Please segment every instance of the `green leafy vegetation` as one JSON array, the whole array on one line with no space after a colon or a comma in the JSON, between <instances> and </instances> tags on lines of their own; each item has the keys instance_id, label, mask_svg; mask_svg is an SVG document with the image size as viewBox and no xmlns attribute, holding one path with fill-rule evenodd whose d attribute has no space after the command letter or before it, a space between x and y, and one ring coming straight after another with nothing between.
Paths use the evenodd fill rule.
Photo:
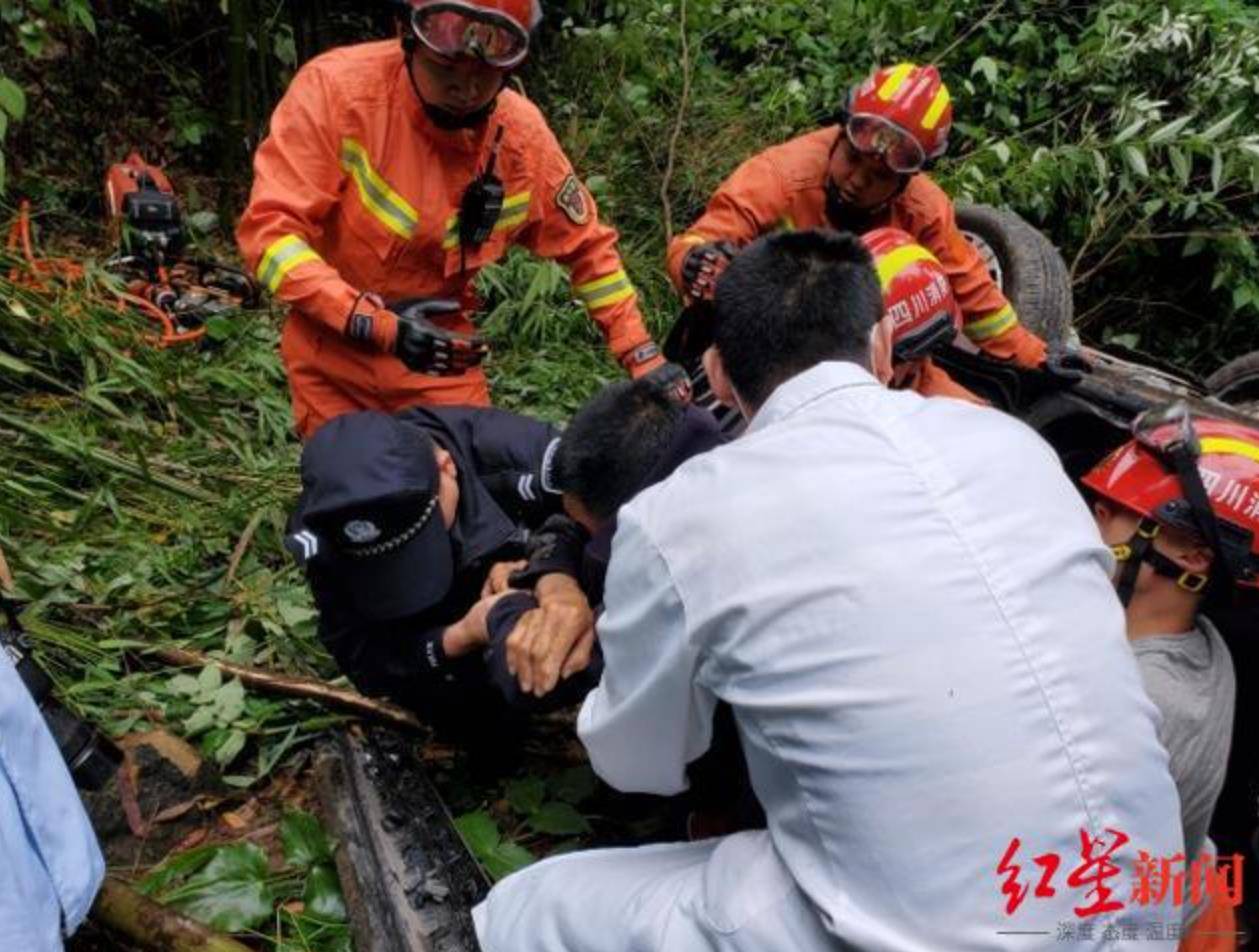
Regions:
<instances>
[{"instance_id":1,"label":"green leafy vegetation","mask_svg":"<svg viewBox=\"0 0 1259 952\"><path fill-rule=\"evenodd\" d=\"M181 853L161 864L139 883L140 891L220 931L230 933L253 932L272 939L278 952L347 952L351 948L344 900L332 861L332 846L318 821L310 814L293 811L283 817L279 827L284 861L275 869L262 848L251 842L198 847ZM264 929L274 921L273 930Z\"/></svg>"},{"instance_id":2,"label":"green leafy vegetation","mask_svg":"<svg viewBox=\"0 0 1259 952\"><path fill-rule=\"evenodd\" d=\"M938 64L953 93L956 121L949 154L934 173L958 197L1011 207L1054 238L1072 269L1081 332L1094 343L1124 333L1146 350L1206 372L1252 347L1259 324L1259 261L1254 240L1259 211L1259 8L1236 0L1180 0L1073 5L1041 0L924 4L857 0L824 4L694 0L686 2L566 2L560 28L544 34L545 49L527 80L585 173L598 176L600 207L624 232L632 268L657 313L670 311L673 300L661 274L662 184L672 148L675 160L668 186L672 228L683 228L699 213L717 182L758 149L830 120L850 86L876 64L908 59ZM671 147L671 133L681 113L680 135ZM682 90L689 73L689 96L683 111ZM682 60L684 10L688 58Z\"/></svg>"},{"instance_id":3,"label":"green leafy vegetation","mask_svg":"<svg viewBox=\"0 0 1259 952\"><path fill-rule=\"evenodd\" d=\"M592 772L587 767L574 767L543 775L534 773L508 781L502 789L502 795L492 809L478 809L456 817L455 825L469 849L491 877L496 880L532 862L541 855L569 850L581 844L581 837L593 832L589 819L578 809L596 792L597 783Z\"/></svg>"}]
</instances>

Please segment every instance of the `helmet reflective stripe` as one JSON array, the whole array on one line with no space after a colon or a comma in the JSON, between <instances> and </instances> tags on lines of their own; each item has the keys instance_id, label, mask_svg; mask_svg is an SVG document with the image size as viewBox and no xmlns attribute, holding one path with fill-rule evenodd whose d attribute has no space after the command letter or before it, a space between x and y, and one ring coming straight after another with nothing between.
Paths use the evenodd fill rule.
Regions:
<instances>
[{"instance_id":1,"label":"helmet reflective stripe","mask_svg":"<svg viewBox=\"0 0 1259 952\"><path fill-rule=\"evenodd\" d=\"M1217 571L1225 572L1243 587L1259 586L1259 430L1230 421L1208 418L1190 418L1186 406L1178 404L1178 415L1150 413L1156 424L1149 426L1134 425L1137 438L1116 449L1083 478L1083 486L1149 520L1202 536L1215 552Z\"/></svg>"},{"instance_id":2,"label":"helmet reflective stripe","mask_svg":"<svg viewBox=\"0 0 1259 952\"><path fill-rule=\"evenodd\" d=\"M889 67L878 68L860 84L852 89L847 100L848 117L874 116L901 130L916 143L924 159L936 158L946 152L953 114L951 97L936 67L931 65L921 66L905 62ZM917 171L917 169L894 169L903 172Z\"/></svg>"},{"instance_id":3,"label":"helmet reflective stripe","mask_svg":"<svg viewBox=\"0 0 1259 952\"><path fill-rule=\"evenodd\" d=\"M1200 440L1201 454L1216 454L1241 456L1259 463L1259 446L1241 440L1221 437L1205 437Z\"/></svg>"},{"instance_id":4,"label":"helmet reflective stripe","mask_svg":"<svg viewBox=\"0 0 1259 952\"><path fill-rule=\"evenodd\" d=\"M950 94L946 86L941 86L923 118L922 127L926 130L934 130L951 101Z\"/></svg>"},{"instance_id":5,"label":"helmet reflective stripe","mask_svg":"<svg viewBox=\"0 0 1259 952\"><path fill-rule=\"evenodd\" d=\"M901 363L927 356L935 347L953 338L961 324L961 315L946 272L936 257L909 234L899 229L885 227L866 232L861 239L872 255L883 295L884 313L880 323L888 328L893 363Z\"/></svg>"},{"instance_id":6,"label":"helmet reflective stripe","mask_svg":"<svg viewBox=\"0 0 1259 952\"><path fill-rule=\"evenodd\" d=\"M901 273L907 265L920 261L929 261L938 264L938 259L927 249L920 245L913 244L897 248L888 253L876 258L876 269L878 273L882 289L886 291L894 278Z\"/></svg>"},{"instance_id":7,"label":"helmet reflective stripe","mask_svg":"<svg viewBox=\"0 0 1259 952\"><path fill-rule=\"evenodd\" d=\"M878 88L876 95L883 101L891 101L895 95L915 68L912 63L902 63L894 67L889 75Z\"/></svg>"}]
</instances>

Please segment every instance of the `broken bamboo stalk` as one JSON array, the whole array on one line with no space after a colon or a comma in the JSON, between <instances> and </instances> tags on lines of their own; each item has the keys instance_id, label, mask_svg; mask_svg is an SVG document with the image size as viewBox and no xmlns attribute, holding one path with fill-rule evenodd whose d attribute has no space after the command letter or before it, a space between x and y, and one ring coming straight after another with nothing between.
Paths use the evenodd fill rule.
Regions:
<instances>
[{"instance_id":1,"label":"broken bamboo stalk","mask_svg":"<svg viewBox=\"0 0 1259 952\"><path fill-rule=\"evenodd\" d=\"M420 730L424 727L415 715L396 704L367 697L355 691L339 688L314 678L285 675L217 659L193 650L173 647L156 649L156 655L163 661L176 667L216 665L224 674L237 677L248 687L281 695L307 699L412 730Z\"/></svg>"},{"instance_id":2,"label":"broken bamboo stalk","mask_svg":"<svg viewBox=\"0 0 1259 952\"><path fill-rule=\"evenodd\" d=\"M155 952L253 952L248 947L201 924L153 900L113 877L106 877L90 915L93 920Z\"/></svg>"}]
</instances>

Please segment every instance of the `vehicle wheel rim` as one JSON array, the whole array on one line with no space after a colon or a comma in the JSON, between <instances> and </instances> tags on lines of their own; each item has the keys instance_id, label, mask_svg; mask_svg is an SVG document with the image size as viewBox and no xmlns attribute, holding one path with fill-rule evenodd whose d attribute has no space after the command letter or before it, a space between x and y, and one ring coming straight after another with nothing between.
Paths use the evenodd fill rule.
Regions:
<instances>
[{"instance_id":1,"label":"vehicle wheel rim","mask_svg":"<svg viewBox=\"0 0 1259 952\"><path fill-rule=\"evenodd\" d=\"M997 288L1004 293L1004 277L1000 259L990 244L981 236L973 232L962 230L963 235L977 250Z\"/></svg>"}]
</instances>

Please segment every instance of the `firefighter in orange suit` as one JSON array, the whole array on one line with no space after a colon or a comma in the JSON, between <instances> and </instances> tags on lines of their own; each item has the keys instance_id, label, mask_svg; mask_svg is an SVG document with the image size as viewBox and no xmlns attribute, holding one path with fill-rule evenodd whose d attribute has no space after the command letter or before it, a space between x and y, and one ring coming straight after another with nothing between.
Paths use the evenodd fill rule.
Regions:
<instances>
[{"instance_id":1,"label":"firefighter in orange suit","mask_svg":"<svg viewBox=\"0 0 1259 952\"><path fill-rule=\"evenodd\" d=\"M666 367L637 310L636 295L616 250L617 231L600 222L593 202L539 110L523 96L503 88L506 76L525 59L541 13L539 0L411 0L410 23L402 43L385 41L340 48L312 60L299 71L272 116L269 135L257 151L252 196L236 232L244 256L262 284L291 308L280 346L290 382L297 428L304 439L330 417L358 409L395 410L418 403L487 404L490 396L480 362L487 350L469 318L478 305L472 286L476 273L516 243L569 268L575 294L598 324L614 357L635 377Z\"/></svg>"},{"instance_id":2,"label":"firefighter in orange suit","mask_svg":"<svg viewBox=\"0 0 1259 952\"><path fill-rule=\"evenodd\" d=\"M905 63L878 70L851 91L839 125L825 127L769 149L743 163L719 188L698 221L669 244L667 266L672 280L686 298L708 297L718 274L738 249L765 233L779 229L833 228L863 233L878 227L898 227L926 247L946 270L963 317L963 333L989 355L1034 368L1045 364L1045 343L1020 324L1014 309L992 280L979 255L958 230L951 200L922 170L945 152L953 114L949 95L936 67Z\"/></svg>"}]
</instances>

